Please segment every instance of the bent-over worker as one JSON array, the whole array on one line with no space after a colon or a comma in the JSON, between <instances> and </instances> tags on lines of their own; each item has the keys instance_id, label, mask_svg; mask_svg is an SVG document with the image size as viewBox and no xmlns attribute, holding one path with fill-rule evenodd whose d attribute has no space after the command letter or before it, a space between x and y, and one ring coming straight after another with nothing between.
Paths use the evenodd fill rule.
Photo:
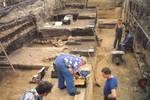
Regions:
<instances>
[{"instance_id":1,"label":"bent-over worker","mask_svg":"<svg viewBox=\"0 0 150 100\"><path fill-rule=\"evenodd\" d=\"M66 54L59 54L61 55L57 56L54 63L55 63L55 65L58 75L58 88L61 89L67 88L68 93L72 96L79 94L80 92L76 90L74 83L74 77L78 77L78 75L76 74L78 71L80 66L84 65L85 63L86 65L86 60L84 58L75 56L76 55ZM64 83L64 82L66 81L66 87Z\"/></svg>"}]
</instances>

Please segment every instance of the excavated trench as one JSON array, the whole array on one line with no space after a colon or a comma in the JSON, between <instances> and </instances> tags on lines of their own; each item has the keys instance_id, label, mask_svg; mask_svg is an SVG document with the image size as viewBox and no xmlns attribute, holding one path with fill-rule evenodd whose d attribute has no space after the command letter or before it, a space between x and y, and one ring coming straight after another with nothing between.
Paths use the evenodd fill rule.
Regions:
<instances>
[{"instance_id":1,"label":"excavated trench","mask_svg":"<svg viewBox=\"0 0 150 100\"><path fill-rule=\"evenodd\" d=\"M102 93L104 81L100 73L101 68L107 66L111 68L114 75L118 77L119 82L118 97L119 100L124 100L125 97L128 100L143 100L143 94L142 90L138 88L137 83L140 75L138 69L136 60L133 53L128 53L123 57L126 61L125 65L118 66L114 65L111 61L111 57L112 45L114 38L114 26L118 18L122 15L121 8L121 3L117 3L116 6L111 4L116 0L108 1L110 0L102 0L97 3L97 0L95 1L89 0L88 8L84 8L85 6L84 4L72 3L74 4L68 3L66 5L66 9L60 9L53 14L53 17L48 18L52 20L50 21L39 23L42 16L43 12L38 12L37 16L30 14L31 12L27 15L16 18L13 16L7 21L10 12L17 8L20 5L31 5L35 2L40 0L27 0L27 2L21 3L14 6L2 9L2 13L0 15L4 20L0 20L0 39L6 51L9 55L10 61L16 67L16 72L12 72L10 69L5 69L6 66L8 68L8 63L2 63L0 66L4 69L0 70L0 96L1 96L0 100L17 100L24 91L32 88L36 85L27 83L31 80L33 75L37 73L38 69L44 66L48 69L46 74L45 79L50 81L54 84L54 88L49 96L46 97L46 99L51 100L62 100L62 96L64 100L74 100L75 98L68 96L66 90L60 91L57 88L57 81L50 78L52 68L54 67L51 66L56 55L63 52L68 53L85 56L88 58L88 63L92 64L97 69L94 73L98 83L102 86L100 87L95 86L95 84L90 87L94 88L93 93L93 100L103 100L103 93ZM55 23L63 20L66 15L73 15L73 21L67 25L55 26ZM96 5L101 5L96 8L92 6L96 1ZM0 51L0 54L3 55L2 51Z\"/></svg>"},{"instance_id":2,"label":"excavated trench","mask_svg":"<svg viewBox=\"0 0 150 100\"><path fill-rule=\"evenodd\" d=\"M64 92L59 92L61 91L57 89L57 82L55 79L51 79L50 77L52 68L54 67L51 66L56 55L63 52L68 53L72 53L77 55L88 56L94 56L95 48L96 44L95 37L96 34L94 30L95 30L96 20L96 9L77 9L71 10L73 9L66 9L68 10L63 10L55 14L52 20L52 21L44 23L45 24L40 24L40 26L37 25L37 20L36 16L30 15L14 19L9 22L2 24L0 27L1 32L0 37L1 42L3 45L6 51L9 55L10 62L15 66L16 72L12 72L9 68L8 63L1 63L2 73L1 71L0 80L1 78L0 85L1 89L0 91L2 99L3 100L17 100L20 96L25 90L30 89L36 85L34 84L28 84L28 83L31 79L33 75L37 73L38 69L42 68L43 66L47 68L47 74L45 77L46 80L50 80L54 85L54 88L52 93L51 94L52 96L47 97L47 99L52 100L57 100L61 97L66 98L65 100L71 100L76 99L67 95L66 89ZM55 22L62 21L65 15L72 15L73 17L73 23L72 21L70 25L55 26ZM2 51L0 51L2 56L3 55ZM57 96L58 98L53 98ZM58 96L58 94L61 95L61 96ZM90 15L88 14L86 13L90 13Z\"/></svg>"}]
</instances>

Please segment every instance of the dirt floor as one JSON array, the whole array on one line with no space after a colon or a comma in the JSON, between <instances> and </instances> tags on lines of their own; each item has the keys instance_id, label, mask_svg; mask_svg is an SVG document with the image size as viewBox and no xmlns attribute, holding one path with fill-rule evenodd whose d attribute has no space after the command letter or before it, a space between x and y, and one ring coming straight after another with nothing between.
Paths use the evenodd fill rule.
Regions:
<instances>
[{"instance_id":1,"label":"dirt floor","mask_svg":"<svg viewBox=\"0 0 150 100\"><path fill-rule=\"evenodd\" d=\"M11 70L1 70L1 77L2 77L0 81L0 100L18 100L20 96L22 92L23 91L24 91L29 88L34 87L34 85L32 84L28 84L28 83L31 79L31 75L32 77L35 73L36 75L36 70L34 71L35 70L30 71L32 70L25 70L27 71L23 70L25 71L18 70L15 72L14 72ZM18 94L19 92L20 94Z\"/></svg>"},{"instance_id":2,"label":"dirt floor","mask_svg":"<svg viewBox=\"0 0 150 100\"><path fill-rule=\"evenodd\" d=\"M20 97L23 93L24 92L33 88L36 87L36 84L29 84L29 82L32 78L32 76L36 74L38 70L16 70L16 72L14 72L11 70L4 70L0 72L0 100L19 100ZM66 89L62 91L57 88L57 80L55 79L51 79L50 74L51 76L51 71L50 73L51 67L47 72L46 76L45 76L44 80L50 81L54 86L51 93L46 97L44 98L47 100L71 100L74 98L71 96L69 96L66 90Z\"/></svg>"}]
</instances>

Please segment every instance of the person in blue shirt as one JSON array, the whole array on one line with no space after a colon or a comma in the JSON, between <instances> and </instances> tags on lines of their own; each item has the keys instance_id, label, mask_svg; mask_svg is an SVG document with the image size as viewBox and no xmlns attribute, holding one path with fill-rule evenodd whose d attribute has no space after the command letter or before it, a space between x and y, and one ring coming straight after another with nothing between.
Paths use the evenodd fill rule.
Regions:
<instances>
[{"instance_id":1,"label":"person in blue shirt","mask_svg":"<svg viewBox=\"0 0 150 100\"><path fill-rule=\"evenodd\" d=\"M67 88L68 93L72 96L79 94L79 91L77 91L74 85L74 77L77 78L78 76L77 74L78 70L80 67L81 66L85 64L86 64L86 60L84 58L75 56L76 55L66 54L61 54L57 56L54 63L55 65L56 71L57 69L58 79L58 88L61 89ZM66 85L65 87L65 83L66 81Z\"/></svg>"},{"instance_id":2,"label":"person in blue shirt","mask_svg":"<svg viewBox=\"0 0 150 100\"><path fill-rule=\"evenodd\" d=\"M116 100L117 95L116 90L118 86L118 82L116 77L115 77L111 74L111 70L107 67L105 67L100 71L102 72L102 76L107 79L104 86L104 92L103 90L104 94L104 100Z\"/></svg>"},{"instance_id":3,"label":"person in blue shirt","mask_svg":"<svg viewBox=\"0 0 150 100\"><path fill-rule=\"evenodd\" d=\"M118 49L121 50L125 51L126 48L124 47L128 47L129 50L129 47L132 48L133 42L133 37L131 33L130 34L129 30L124 31L126 32L124 40L123 39L122 44L121 42Z\"/></svg>"}]
</instances>

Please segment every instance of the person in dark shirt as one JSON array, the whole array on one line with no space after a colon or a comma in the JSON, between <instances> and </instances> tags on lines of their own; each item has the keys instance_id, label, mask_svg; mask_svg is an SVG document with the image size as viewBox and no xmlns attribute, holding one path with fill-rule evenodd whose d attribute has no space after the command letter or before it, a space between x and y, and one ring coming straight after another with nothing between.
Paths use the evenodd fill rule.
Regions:
<instances>
[{"instance_id":1,"label":"person in dark shirt","mask_svg":"<svg viewBox=\"0 0 150 100\"><path fill-rule=\"evenodd\" d=\"M104 91L104 100L116 100L117 95L116 90L118 86L117 78L115 77L111 74L111 70L107 67L105 67L100 71L102 72L102 76L107 79L105 83L103 93Z\"/></svg>"},{"instance_id":2,"label":"person in dark shirt","mask_svg":"<svg viewBox=\"0 0 150 100\"><path fill-rule=\"evenodd\" d=\"M122 35L124 31L124 27L125 29L123 22L122 24L122 19L119 19L118 22L115 27L115 37L114 44L114 48L118 48L121 41Z\"/></svg>"},{"instance_id":3,"label":"person in dark shirt","mask_svg":"<svg viewBox=\"0 0 150 100\"><path fill-rule=\"evenodd\" d=\"M123 39L122 44L121 42L118 49L124 51L125 51L126 48L124 47L132 48L133 44L133 37L131 33L130 33L128 29L127 31L126 29L125 34L126 32L124 40Z\"/></svg>"}]
</instances>

